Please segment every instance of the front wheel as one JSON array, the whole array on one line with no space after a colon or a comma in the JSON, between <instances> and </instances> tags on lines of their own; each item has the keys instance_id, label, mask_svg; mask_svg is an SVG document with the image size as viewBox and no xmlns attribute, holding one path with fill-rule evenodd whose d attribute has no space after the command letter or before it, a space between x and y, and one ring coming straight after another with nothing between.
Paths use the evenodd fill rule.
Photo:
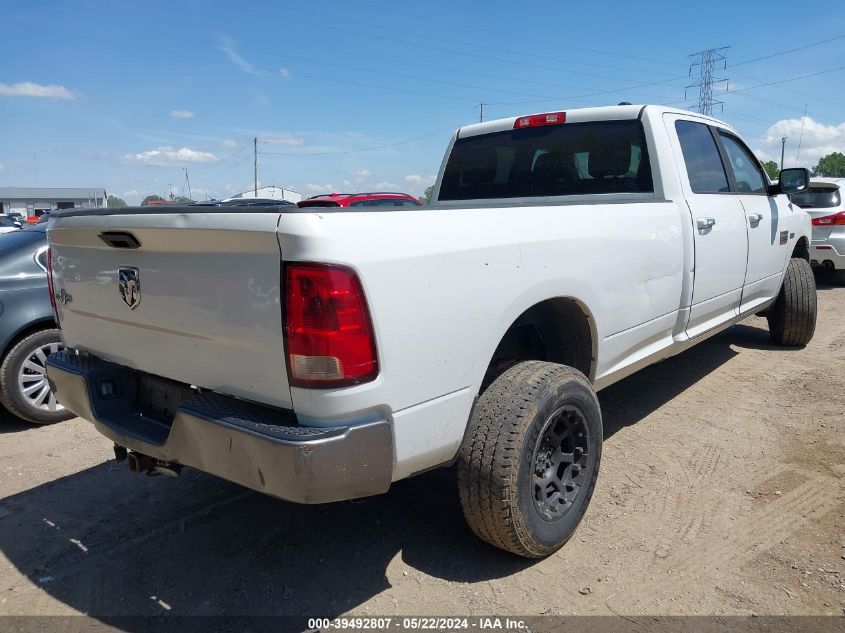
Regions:
<instances>
[{"instance_id":1,"label":"front wheel","mask_svg":"<svg viewBox=\"0 0 845 633\"><path fill-rule=\"evenodd\" d=\"M812 338L815 330L817 314L817 306L816 285L811 266L806 260L799 258L790 258L781 289L776 301L766 313L771 337L775 343L786 346L805 346Z\"/></svg>"},{"instance_id":2,"label":"front wheel","mask_svg":"<svg viewBox=\"0 0 845 633\"><path fill-rule=\"evenodd\" d=\"M59 330L50 328L30 334L13 346L0 365L0 402L13 414L28 421L38 424L48 424L69 419L74 416L60 404L52 393L46 377L46 356L61 349L62 343Z\"/></svg>"},{"instance_id":3,"label":"front wheel","mask_svg":"<svg viewBox=\"0 0 845 633\"><path fill-rule=\"evenodd\" d=\"M459 454L458 479L460 499L466 520L477 536L494 546L528 558L544 557L562 547L575 531L587 508L597 480L603 440L601 413L595 392L585 376L573 368L541 361L520 362L498 377L480 397L472 413L466 438Z\"/></svg>"}]
</instances>

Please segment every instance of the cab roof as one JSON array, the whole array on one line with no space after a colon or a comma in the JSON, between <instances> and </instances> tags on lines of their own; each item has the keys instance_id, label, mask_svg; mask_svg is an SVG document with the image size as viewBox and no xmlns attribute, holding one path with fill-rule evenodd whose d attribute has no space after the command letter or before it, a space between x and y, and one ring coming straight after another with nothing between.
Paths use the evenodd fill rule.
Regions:
<instances>
[{"instance_id":1,"label":"cab roof","mask_svg":"<svg viewBox=\"0 0 845 633\"><path fill-rule=\"evenodd\" d=\"M597 121L628 120L640 118L645 110L656 110L663 113L673 113L693 116L727 128L731 126L717 119L698 113L666 106L641 104L631 105L623 105L601 106L596 107L567 109L550 109L541 113L533 113L487 121L464 126L458 129L456 133L457 138L462 138L504 131L514 129L517 120L553 113L565 113L565 123L576 123Z\"/></svg>"}]
</instances>

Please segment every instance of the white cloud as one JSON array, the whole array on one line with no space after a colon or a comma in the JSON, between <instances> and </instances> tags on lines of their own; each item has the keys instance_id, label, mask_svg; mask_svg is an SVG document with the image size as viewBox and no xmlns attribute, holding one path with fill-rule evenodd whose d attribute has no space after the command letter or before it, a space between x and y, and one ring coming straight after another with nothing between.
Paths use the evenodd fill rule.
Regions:
<instances>
[{"instance_id":1,"label":"white cloud","mask_svg":"<svg viewBox=\"0 0 845 633\"><path fill-rule=\"evenodd\" d=\"M230 148L235 147L237 144L235 140L231 139L224 139L222 143L224 147Z\"/></svg>"},{"instance_id":2,"label":"white cloud","mask_svg":"<svg viewBox=\"0 0 845 633\"><path fill-rule=\"evenodd\" d=\"M4 164L0 163L0 171L1 173L4 169Z\"/></svg>"},{"instance_id":3,"label":"white cloud","mask_svg":"<svg viewBox=\"0 0 845 633\"><path fill-rule=\"evenodd\" d=\"M814 167L820 158L833 152L845 152L845 122L829 125L818 122L810 117L804 117L802 133L802 118L779 120L768 128L755 152L762 159L780 161L781 139L787 136L785 166L796 166L795 158L797 153L799 166Z\"/></svg>"},{"instance_id":4,"label":"white cloud","mask_svg":"<svg viewBox=\"0 0 845 633\"><path fill-rule=\"evenodd\" d=\"M196 163L205 163L218 161L218 157L213 153L196 150L185 147L178 149L168 146L157 147L157 148L134 154L126 154L123 159L128 162L154 166L169 166Z\"/></svg>"},{"instance_id":5,"label":"white cloud","mask_svg":"<svg viewBox=\"0 0 845 633\"><path fill-rule=\"evenodd\" d=\"M74 100L77 96L74 92L60 85L43 85L30 82L23 82L19 83L11 84L0 83L0 95L4 96L21 97L36 97L69 100Z\"/></svg>"},{"instance_id":6,"label":"white cloud","mask_svg":"<svg viewBox=\"0 0 845 633\"><path fill-rule=\"evenodd\" d=\"M170 112L171 118L178 119L188 119L194 117L194 112L187 110L174 110Z\"/></svg>"},{"instance_id":7,"label":"white cloud","mask_svg":"<svg viewBox=\"0 0 845 633\"><path fill-rule=\"evenodd\" d=\"M374 183L374 188L377 190L399 190L400 186L396 183L389 181L381 181Z\"/></svg>"},{"instance_id":8,"label":"white cloud","mask_svg":"<svg viewBox=\"0 0 845 633\"><path fill-rule=\"evenodd\" d=\"M366 169L360 169L355 175L359 178L365 178L369 176L370 176L370 171Z\"/></svg>"},{"instance_id":9,"label":"white cloud","mask_svg":"<svg viewBox=\"0 0 845 633\"><path fill-rule=\"evenodd\" d=\"M302 146L305 142L303 138L287 133L271 133L259 136L259 140L263 143L290 146Z\"/></svg>"},{"instance_id":10,"label":"white cloud","mask_svg":"<svg viewBox=\"0 0 845 633\"><path fill-rule=\"evenodd\" d=\"M286 78L290 78L291 74L289 69L284 67L279 69L279 73L282 77Z\"/></svg>"},{"instance_id":11,"label":"white cloud","mask_svg":"<svg viewBox=\"0 0 845 633\"><path fill-rule=\"evenodd\" d=\"M139 191L133 189L122 193L121 196L124 197L134 197L139 195Z\"/></svg>"},{"instance_id":12,"label":"white cloud","mask_svg":"<svg viewBox=\"0 0 845 633\"><path fill-rule=\"evenodd\" d=\"M335 188L332 184L318 184L310 183L305 186L310 192L329 193L333 192Z\"/></svg>"},{"instance_id":13,"label":"white cloud","mask_svg":"<svg viewBox=\"0 0 845 633\"><path fill-rule=\"evenodd\" d=\"M422 176L415 174L409 174L404 177L405 182L411 184L419 184L422 180Z\"/></svg>"},{"instance_id":14,"label":"white cloud","mask_svg":"<svg viewBox=\"0 0 845 633\"><path fill-rule=\"evenodd\" d=\"M251 63L246 60L237 52L235 42L230 36L222 36L220 40L219 50L225 53L232 63L236 65L243 73L262 77L262 73L254 67Z\"/></svg>"}]
</instances>

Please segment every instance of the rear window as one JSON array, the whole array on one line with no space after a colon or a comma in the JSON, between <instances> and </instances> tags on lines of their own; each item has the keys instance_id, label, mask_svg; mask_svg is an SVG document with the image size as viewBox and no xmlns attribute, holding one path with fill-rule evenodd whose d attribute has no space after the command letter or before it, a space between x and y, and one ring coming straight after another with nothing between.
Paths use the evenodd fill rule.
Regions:
<instances>
[{"instance_id":1,"label":"rear window","mask_svg":"<svg viewBox=\"0 0 845 633\"><path fill-rule=\"evenodd\" d=\"M46 244L46 231L36 225L32 225L31 228L28 227L23 230L0 234L0 259L13 252L23 249L30 249L35 250L37 244L41 243Z\"/></svg>"},{"instance_id":2,"label":"rear window","mask_svg":"<svg viewBox=\"0 0 845 633\"><path fill-rule=\"evenodd\" d=\"M828 187L823 188L819 187L811 187L803 192L791 194L789 197L792 203L797 204L799 207L807 209L812 208L831 208L838 207L841 202L841 197L839 189L835 187L832 188Z\"/></svg>"},{"instance_id":3,"label":"rear window","mask_svg":"<svg viewBox=\"0 0 845 633\"><path fill-rule=\"evenodd\" d=\"M653 192L653 184L642 125L638 120L578 123L518 129L456 140L446 166L438 200L456 200L600 194L627 192Z\"/></svg>"}]
</instances>

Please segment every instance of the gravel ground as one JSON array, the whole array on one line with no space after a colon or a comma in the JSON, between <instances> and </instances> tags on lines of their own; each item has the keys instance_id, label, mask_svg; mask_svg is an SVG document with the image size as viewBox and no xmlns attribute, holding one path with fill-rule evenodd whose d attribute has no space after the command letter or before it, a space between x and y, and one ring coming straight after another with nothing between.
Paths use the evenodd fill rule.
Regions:
<instances>
[{"instance_id":1,"label":"gravel ground","mask_svg":"<svg viewBox=\"0 0 845 633\"><path fill-rule=\"evenodd\" d=\"M80 419L49 427L32 427L0 414L0 615L89 613L102 617L118 615L195 614L332 616L342 614L759 614L842 614L845 606L845 420L845 290L819 280L819 329L806 350L782 349L769 345L765 321L754 317L679 356L645 370L600 393L605 419L605 447L599 483L589 511L571 543L545 561L522 561L478 542L463 523L450 471L438 471L397 484L386 496L324 506L298 506L271 499L192 470L176 480L133 475L112 460L111 444Z\"/></svg>"}]
</instances>

